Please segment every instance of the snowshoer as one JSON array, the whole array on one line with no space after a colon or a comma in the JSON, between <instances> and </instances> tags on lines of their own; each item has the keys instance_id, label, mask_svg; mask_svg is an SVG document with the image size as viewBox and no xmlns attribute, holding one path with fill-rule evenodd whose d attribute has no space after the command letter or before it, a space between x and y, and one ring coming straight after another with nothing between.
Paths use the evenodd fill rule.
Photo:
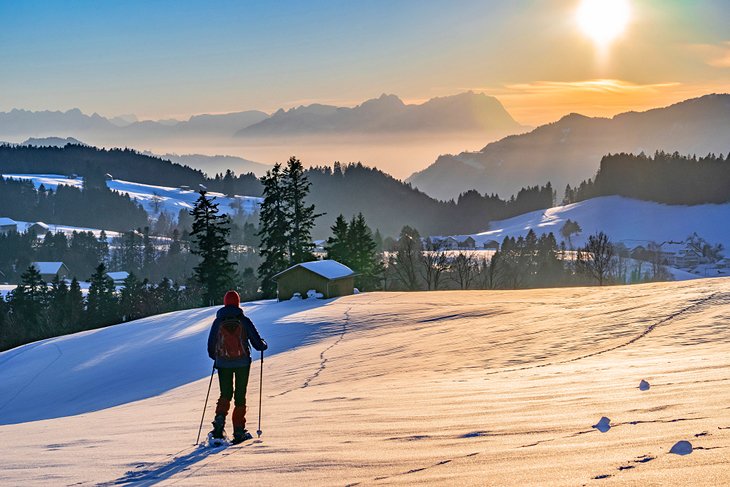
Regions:
<instances>
[{"instance_id":1,"label":"snowshoer","mask_svg":"<svg viewBox=\"0 0 730 487\"><path fill-rule=\"evenodd\" d=\"M213 427L210 436L215 439L224 439L224 427L231 400L235 400L232 418L234 435L233 444L252 438L250 434L245 428L246 394L251 362L249 343L258 351L265 351L269 346L260 336L252 321L245 316L240 306L240 295L232 289L225 294L223 307L219 309L211 328L208 340L208 355L215 361L220 387L220 396L217 402Z\"/></svg>"}]
</instances>

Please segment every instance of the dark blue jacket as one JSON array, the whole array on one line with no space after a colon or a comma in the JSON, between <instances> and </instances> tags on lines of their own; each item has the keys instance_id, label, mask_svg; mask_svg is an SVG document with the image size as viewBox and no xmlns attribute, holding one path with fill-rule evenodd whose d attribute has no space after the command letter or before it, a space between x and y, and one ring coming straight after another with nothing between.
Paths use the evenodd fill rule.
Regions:
<instances>
[{"instance_id":1,"label":"dark blue jacket","mask_svg":"<svg viewBox=\"0 0 730 487\"><path fill-rule=\"evenodd\" d=\"M232 360L217 359L215 355L218 332L221 323L225 318L238 317L242 323L248 340L255 349L259 351L263 351L267 349L268 345L260 336L252 321L244 315L242 309L237 306L225 306L218 310L209 334L208 343L208 353L211 359L215 360L215 368L236 368L245 366L251 364L251 357L244 355L242 359ZM244 342L244 346L250 352L249 344Z\"/></svg>"}]
</instances>

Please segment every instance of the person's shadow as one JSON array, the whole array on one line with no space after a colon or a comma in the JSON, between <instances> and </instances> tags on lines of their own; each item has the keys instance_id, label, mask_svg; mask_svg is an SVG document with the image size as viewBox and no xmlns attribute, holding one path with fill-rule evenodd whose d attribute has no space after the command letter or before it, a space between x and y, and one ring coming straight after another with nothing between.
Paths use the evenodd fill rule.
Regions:
<instances>
[{"instance_id":1,"label":"person's shadow","mask_svg":"<svg viewBox=\"0 0 730 487\"><path fill-rule=\"evenodd\" d=\"M227 449L227 447L202 447L198 446L188 453L182 456L176 456L166 463L162 464L153 464L145 468L129 471L117 479L99 484L101 486L127 485L144 486L152 486L175 475L187 470L192 466L210 456L221 452Z\"/></svg>"}]
</instances>

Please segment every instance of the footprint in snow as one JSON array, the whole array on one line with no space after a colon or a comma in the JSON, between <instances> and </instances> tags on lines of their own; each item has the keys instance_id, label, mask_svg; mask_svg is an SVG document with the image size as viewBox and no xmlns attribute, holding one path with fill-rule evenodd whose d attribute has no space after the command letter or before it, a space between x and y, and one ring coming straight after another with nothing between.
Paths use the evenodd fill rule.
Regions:
<instances>
[{"instance_id":1,"label":"footprint in snow","mask_svg":"<svg viewBox=\"0 0 730 487\"><path fill-rule=\"evenodd\" d=\"M681 455L687 455L693 453L693 448L692 444L688 441L683 440L674 444L670 450L670 453Z\"/></svg>"},{"instance_id":2,"label":"footprint in snow","mask_svg":"<svg viewBox=\"0 0 730 487\"><path fill-rule=\"evenodd\" d=\"M643 380L641 380L639 385L639 389L642 391L645 391L650 389L650 385L647 381Z\"/></svg>"},{"instance_id":3,"label":"footprint in snow","mask_svg":"<svg viewBox=\"0 0 730 487\"><path fill-rule=\"evenodd\" d=\"M610 425L610 419L604 416L600 419L598 423L592 426L594 428L598 430L603 433L604 433L610 430L611 426Z\"/></svg>"}]
</instances>

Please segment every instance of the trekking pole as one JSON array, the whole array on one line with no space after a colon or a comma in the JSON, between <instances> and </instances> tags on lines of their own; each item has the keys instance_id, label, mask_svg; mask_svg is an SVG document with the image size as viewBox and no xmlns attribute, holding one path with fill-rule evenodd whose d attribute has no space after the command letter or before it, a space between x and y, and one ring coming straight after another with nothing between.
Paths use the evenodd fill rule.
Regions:
<instances>
[{"instance_id":1,"label":"trekking pole","mask_svg":"<svg viewBox=\"0 0 730 487\"><path fill-rule=\"evenodd\" d=\"M208 398L209 400L209 395L212 384L213 376L215 372L215 362L214 362L211 374L208 388L202 415L198 434L195 445L199 445L199 441L205 414L206 413Z\"/></svg>"},{"instance_id":2,"label":"trekking pole","mask_svg":"<svg viewBox=\"0 0 730 487\"><path fill-rule=\"evenodd\" d=\"M261 353L260 374L260 385L259 404L258 423L257 436L259 439L262 433L261 426L262 397L263 381L263 373L264 353L262 349Z\"/></svg>"}]
</instances>

